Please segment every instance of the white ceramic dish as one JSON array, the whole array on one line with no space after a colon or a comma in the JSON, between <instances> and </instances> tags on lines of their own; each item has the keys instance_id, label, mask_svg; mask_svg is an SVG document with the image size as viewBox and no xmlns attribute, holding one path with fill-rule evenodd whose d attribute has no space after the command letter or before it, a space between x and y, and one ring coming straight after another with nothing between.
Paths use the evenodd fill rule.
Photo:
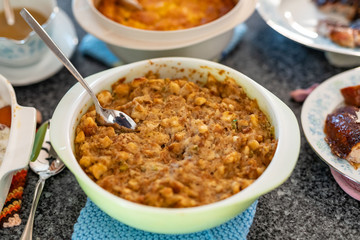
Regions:
<instances>
[{"instance_id":1,"label":"white ceramic dish","mask_svg":"<svg viewBox=\"0 0 360 240\"><path fill-rule=\"evenodd\" d=\"M360 48L348 48L342 47L332 42L328 39L317 34L316 27L319 19L323 19L327 16L318 11L314 3L310 0L258 0L257 10L268 25L281 34L292 40L307 46L317 49L334 53L356 56L360 56Z\"/></svg>"},{"instance_id":2,"label":"white ceramic dish","mask_svg":"<svg viewBox=\"0 0 360 240\"><path fill-rule=\"evenodd\" d=\"M85 111L92 103L90 97L78 83L67 92L58 105L52 117L52 123L50 127L50 134L52 145L60 157L75 176L81 187L91 200L105 212L114 218L130 226L147 231L159 233L187 233L199 231L219 225L231 219L246 209L260 196L272 190L284 182L290 175L297 161L300 145L300 133L296 118L290 109L271 93L249 78L233 69L220 64L204 60L189 58L161 58L142 61L118 67L91 76L86 79L95 93L105 89L110 89L111 84L124 76L128 82L136 77L143 76L150 71L158 73L160 78L171 77L169 78L185 77L195 80L206 81L209 73L213 74L220 81L229 76L235 79L245 90L250 98L256 98L260 107L269 117L275 129L275 134L278 141L278 146L272 162L261 176L251 185L239 193L221 201L207 205L190 208L174 209L151 207L131 202L118 197L101 188L86 175L79 165L73 154L74 150L73 142L75 129L80 117L80 113Z\"/></svg>"},{"instance_id":3,"label":"white ceramic dish","mask_svg":"<svg viewBox=\"0 0 360 240\"><path fill-rule=\"evenodd\" d=\"M124 62L131 62L151 58L170 56L177 56L196 57L206 59L214 59L218 57L229 42L233 34L233 30L235 26L245 21L255 10L256 0L242 0L226 15L210 23L201 26L183 30L171 31L150 31L127 27L116 23L106 18L95 9L93 0L73 0L73 5L72 7L75 18L85 31L106 42L109 48Z\"/></svg>"},{"instance_id":4,"label":"white ceramic dish","mask_svg":"<svg viewBox=\"0 0 360 240\"><path fill-rule=\"evenodd\" d=\"M339 158L332 153L330 148L325 141L324 127L326 116L334 110L334 109L345 102L339 90L344 87L356 85L360 83L360 67L337 75L325 81L316 88L307 98L302 108L301 117L301 121L305 136L310 145L323 161L338 172L356 182L360 185L360 169L356 170L346 160Z\"/></svg>"},{"instance_id":5,"label":"white ceramic dish","mask_svg":"<svg viewBox=\"0 0 360 240\"><path fill-rule=\"evenodd\" d=\"M12 110L12 121L9 139L4 158L0 166L0 209L2 209L4 203L9 190L13 174L15 171L26 167L29 161L35 135L36 125L36 110L31 107L22 107L17 104L15 93L10 82L5 79L1 74L0 77L0 96L6 104L10 105Z\"/></svg>"},{"instance_id":6,"label":"white ceramic dish","mask_svg":"<svg viewBox=\"0 0 360 240\"><path fill-rule=\"evenodd\" d=\"M22 86L36 83L47 79L61 69L64 66L50 50L46 48L44 55L36 64L19 68L5 67L7 66L0 66L0 73L6 77L12 84L14 86ZM78 39L76 33L75 28L69 17L60 9L54 20L54 30L52 38L58 45L67 57L71 57L78 43Z\"/></svg>"}]
</instances>

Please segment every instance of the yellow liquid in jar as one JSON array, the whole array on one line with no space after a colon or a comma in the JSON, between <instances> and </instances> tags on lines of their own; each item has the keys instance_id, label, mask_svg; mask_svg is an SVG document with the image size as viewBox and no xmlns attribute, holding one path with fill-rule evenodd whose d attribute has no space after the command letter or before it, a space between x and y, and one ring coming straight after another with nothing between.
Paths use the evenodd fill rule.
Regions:
<instances>
[{"instance_id":1,"label":"yellow liquid in jar","mask_svg":"<svg viewBox=\"0 0 360 240\"><path fill-rule=\"evenodd\" d=\"M0 37L4 37L16 40L21 40L26 38L32 30L22 17L21 18L20 11L23 8L14 8L15 25L8 25L6 20L4 11L0 12ZM48 17L49 16L45 16L37 11L32 9L27 9L32 15L39 23L41 25L45 23Z\"/></svg>"}]
</instances>

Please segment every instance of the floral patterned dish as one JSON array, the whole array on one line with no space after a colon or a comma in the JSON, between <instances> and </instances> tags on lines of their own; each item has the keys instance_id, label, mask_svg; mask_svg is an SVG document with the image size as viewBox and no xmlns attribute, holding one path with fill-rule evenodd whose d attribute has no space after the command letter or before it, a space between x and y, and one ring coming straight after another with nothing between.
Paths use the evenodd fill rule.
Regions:
<instances>
[{"instance_id":1,"label":"floral patterned dish","mask_svg":"<svg viewBox=\"0 0 360 240\"><path fill-rule=\"evenodd\" d=\"M360 185L360 168L356 170L348 161L337 157L332 153L330 148L326 142L325 143L324 125L327 114L331 113L336 107L344 104L343 98L340 92L341 88L360 84L360 68L355 68L332 77L320 84L308 97L304 103L301 114L301 121L305 136L310 145L322 160L339 173Z\"/></svg>"}]
</instances>

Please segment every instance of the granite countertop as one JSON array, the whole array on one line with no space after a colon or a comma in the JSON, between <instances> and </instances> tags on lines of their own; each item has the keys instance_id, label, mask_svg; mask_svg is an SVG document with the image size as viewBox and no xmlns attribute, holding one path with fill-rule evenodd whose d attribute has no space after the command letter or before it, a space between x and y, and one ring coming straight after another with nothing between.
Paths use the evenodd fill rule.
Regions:
<instances>
[{"instance_id":1,"label":"granite countertop","mask_svg":"<svg viewBox=\"0 0 360 240\"><path fill-rule=\"evenodd\" d=\"M297 165L289 179L282 185L273 191L259 198L256 214L247 239L359 239L360 229L360 203L346 194L337 184L333 178L327 165L319 159L310 147L301 130L301 150ZM290 40L279 34L269 27L256 12L247 21L248 31L236 48L222 63L243 73L258 82L277 96L293 110L300 124L300 115L302 105L291 100L288 92L297 88L305 88L315 83L320 83L330 77L348 69L331 66L327 61L323 52L306 47ZM86 201L86 196L69 170L65 169L61 174L47 180L36 212L33 235L35 239L70 239L73 231L73 227ZM36 84L22 87L15 87L18 103L25 106L33 106L41 111L45 120L51 117L61 97L77 82L67 70L64 68L46 80ZM20 226L7 229L0 229L0 239L19 239L26 223L30 208L38 176L29 170L20 216L23 221ZM82 75L87 76L108 68L93 59L85 57L76 50L71 59ZM62 0L57 2L74 22L79 40L86 34L76 22L71 12L71 0Z\"/></svg>"}]
</instances>

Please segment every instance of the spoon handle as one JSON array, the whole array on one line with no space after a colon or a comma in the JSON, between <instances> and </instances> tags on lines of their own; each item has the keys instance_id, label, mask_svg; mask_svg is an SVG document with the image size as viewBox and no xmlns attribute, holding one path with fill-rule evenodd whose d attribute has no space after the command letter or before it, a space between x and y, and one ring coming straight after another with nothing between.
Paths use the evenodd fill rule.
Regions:
<instances>
[{"instance_id":1,"label":"spoon handle","mask_svg":"<svg viewBox=\"0 0 360 240\"><path fill-rule=\"evenodd\" d=\"M23 240L31 240L32 238L33 229L34 217L39 200L43 189L45 184L45 179L40 178L37 183L36 187L32 204L28 220L21 237L20 239Z\"/></svg>"},{"instance_id":2,"label":"spoon handle","mask_svg":"<svg viewBox=\"0 0 360 240\"><path fill-rule=\"evenodd\" d=\"M4 6L3 4L6 20L8 25L14 25L15 23L14 11L11 5L10 4L10 0L4 0Z\"/></svg>"},{"instance_id":3,"label":"spoon handle","mask_svg":"<svg viewBox=\"0 0 360 240\"><path fill-rule=\"evenodd\" d=\"M53 41L47 33L33 17L24 7L20 12L21 15L24 19L29 25L39 36L49 48L64 65L72 74L77 80L87 91L90 95L94 102L96 107L100 106L96 97L86 82L81 75L61 50Z\"/></svg>"},{"instance_id":4,"label":"spoon handle","mask_svg":"<svg viewBox=\"0 0 360 240\"><path fill-rule=\"evenodd\" d=\"M137 1L139 0L123 0L119 1L122 2L122 3L132 7L138 10L142 10L143 9L141 4Z\"/></svg>"}]
</instances>

